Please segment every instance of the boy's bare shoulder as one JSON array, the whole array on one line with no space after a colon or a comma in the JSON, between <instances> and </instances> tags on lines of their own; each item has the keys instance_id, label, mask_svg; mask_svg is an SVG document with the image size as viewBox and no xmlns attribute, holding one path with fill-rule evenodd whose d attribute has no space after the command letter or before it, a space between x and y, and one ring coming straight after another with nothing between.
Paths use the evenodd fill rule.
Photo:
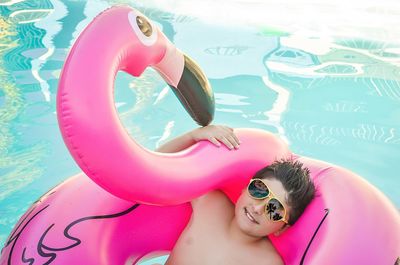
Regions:
<instances>
[{"instance_id":1,"label":"boy's bare shoulder","mask_svg":"<svg viewBox=\"0 0 400 265\"><path fill-rule=\"evenodd\" d=\"M221 205L232 204L231 202L223 192L219 190L213 190L193 200L192 203L193 208L199 208L203 206L205 206L208 208L213 206L213 205L217 206L217 207Z\"/></svg>"},{"instance_id":2,"label":"boy's bare shoulder","mask_svg":"<svg viewBox=\"0 0 400 265\"><path fill-rule=\"evenodd\" d=\"M191 220L188 226L195 230L198 229L202 230L207 229L211 229L208 231L214 231L211 233L223 233L228 224L229 220L231 220L234 214L234 208L233 204L229 199L223 192L219 191L212 191L208 193L197 198L191 202L193 211Z\"/></svg>"},{"instance_id":3,"label":"boy's bare shoulder","mask_svg":"<svg viewBox=\"0 0 400 265\"><path fill-rule=\"evenodd\" d=\"M223 192L218 190L214 190L192 201L192 205L193 211L195 215L200 215L208 218L208 216L219 217L226 221L230 219L234 213L234 205L230 200Z\"/></svg>"}]
</instances>

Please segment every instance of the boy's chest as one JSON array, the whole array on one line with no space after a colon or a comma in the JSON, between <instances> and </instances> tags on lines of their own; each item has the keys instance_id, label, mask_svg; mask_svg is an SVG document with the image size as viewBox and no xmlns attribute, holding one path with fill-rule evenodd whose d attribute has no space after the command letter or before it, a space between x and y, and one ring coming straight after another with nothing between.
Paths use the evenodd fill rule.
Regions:
<instances>
[{"instance_id":1,"label":"boy's chest","mask_svg":"<svg viewBox=\"0 0 400 265\"><path fill-rule=\"evenodd\" d=\"M215 265L236 265L259 264L255 260L254 250L246 248L242 246L236 246L228 240L227 228L223 223L215 222L210 222L210 220L201 220L197 219L196 222L191 222L185 229L174 248L166 265Z\"/></svg>"}]
</instances>

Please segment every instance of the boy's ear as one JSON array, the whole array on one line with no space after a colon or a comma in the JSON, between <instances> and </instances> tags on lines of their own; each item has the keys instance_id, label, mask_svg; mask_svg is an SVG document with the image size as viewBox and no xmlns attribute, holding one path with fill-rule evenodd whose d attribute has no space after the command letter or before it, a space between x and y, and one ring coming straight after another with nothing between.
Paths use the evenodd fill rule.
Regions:
<instances>
[{"instance_id":1,"label":"boy's ear","mask_svg":"<svg viewBox=\"0 0 400 265\"><path fill-rule=\"evenodd\" d=\"M290 227L290 225L286 224L284 226L277 231L275 232L274 233L275 236L279 236L280 235Z\"/></svg>"}]
</instances>

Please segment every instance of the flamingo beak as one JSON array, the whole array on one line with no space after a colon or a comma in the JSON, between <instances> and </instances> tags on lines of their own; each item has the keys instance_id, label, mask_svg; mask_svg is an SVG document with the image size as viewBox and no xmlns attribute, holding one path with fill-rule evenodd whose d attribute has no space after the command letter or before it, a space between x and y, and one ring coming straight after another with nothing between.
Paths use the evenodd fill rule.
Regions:
<instances>
[{"instance_id":1,"label":"flamingo beak","mask_svg":"<svg viewBox=\"0 0 400 265\"><path fill-rule=\"evenodd\" d=\"M184 55L184 66L182 74L177 86L169 85L186 110L199 125L206 126L213 120L215 107L215 101L213 92L206 76L200 68L190 57Z\"/></svg>"}]
</instances>

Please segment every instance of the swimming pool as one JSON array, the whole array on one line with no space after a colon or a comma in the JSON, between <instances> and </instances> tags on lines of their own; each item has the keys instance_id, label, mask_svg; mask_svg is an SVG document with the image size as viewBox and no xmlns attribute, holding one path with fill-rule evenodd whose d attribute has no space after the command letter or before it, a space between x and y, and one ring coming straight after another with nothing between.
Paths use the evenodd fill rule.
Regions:
<instances>
[{"instance_id":1,"label":"swimming pool","mask_svg":"<svg viewBox=\"0 0 400 265\"><path fill-rule=\"evenodd\" d=\"M157 23L174 43L198 62L208 76L215 92L216 102L215 123L224 123L234 127L259 128L277 133L288 142L294 152L338 164L363 176L381 190L399 207L400 201L397 175L400 141L400 44L395 42L397 37L391 18L399 14L400 6L368 5L363 9L379 17L385 15L387 24L352 24L345 28L343 24L352 22L346 19L334 27L330 20L330 12L339 11L334 5L303 6L285 1L282 7L272 6L255 1L232 1L228 8L225 1L195 3L186 1L172 9L168 2L146 1L146 5L136 1L35 1L1 1L0 40L0 124L1 128L0 149L0 242L2 246L15 222L38 197L63 180L80 171L65 147L58 129L55 111L55 98L60 70L70 47L84 27L100 12L112 4L124 2L136 7ZM121 119L130 135L147 148L153 149L166 139L176 136L196 126L185 112L164 82L153 70L147 70L142 77L135 79L123 73L117 75L115 101ZM320 12L329 23L313 25L313 12ZM294 24L299 9L306 13L304 23ZM275 12L278 7L289 14L280 19ZM350 9L340 16L345 17L357 8ZM263 15L273 18L263 20ZM341 25L348 31L339 30Z\"/></svg>"}]
</instances>

